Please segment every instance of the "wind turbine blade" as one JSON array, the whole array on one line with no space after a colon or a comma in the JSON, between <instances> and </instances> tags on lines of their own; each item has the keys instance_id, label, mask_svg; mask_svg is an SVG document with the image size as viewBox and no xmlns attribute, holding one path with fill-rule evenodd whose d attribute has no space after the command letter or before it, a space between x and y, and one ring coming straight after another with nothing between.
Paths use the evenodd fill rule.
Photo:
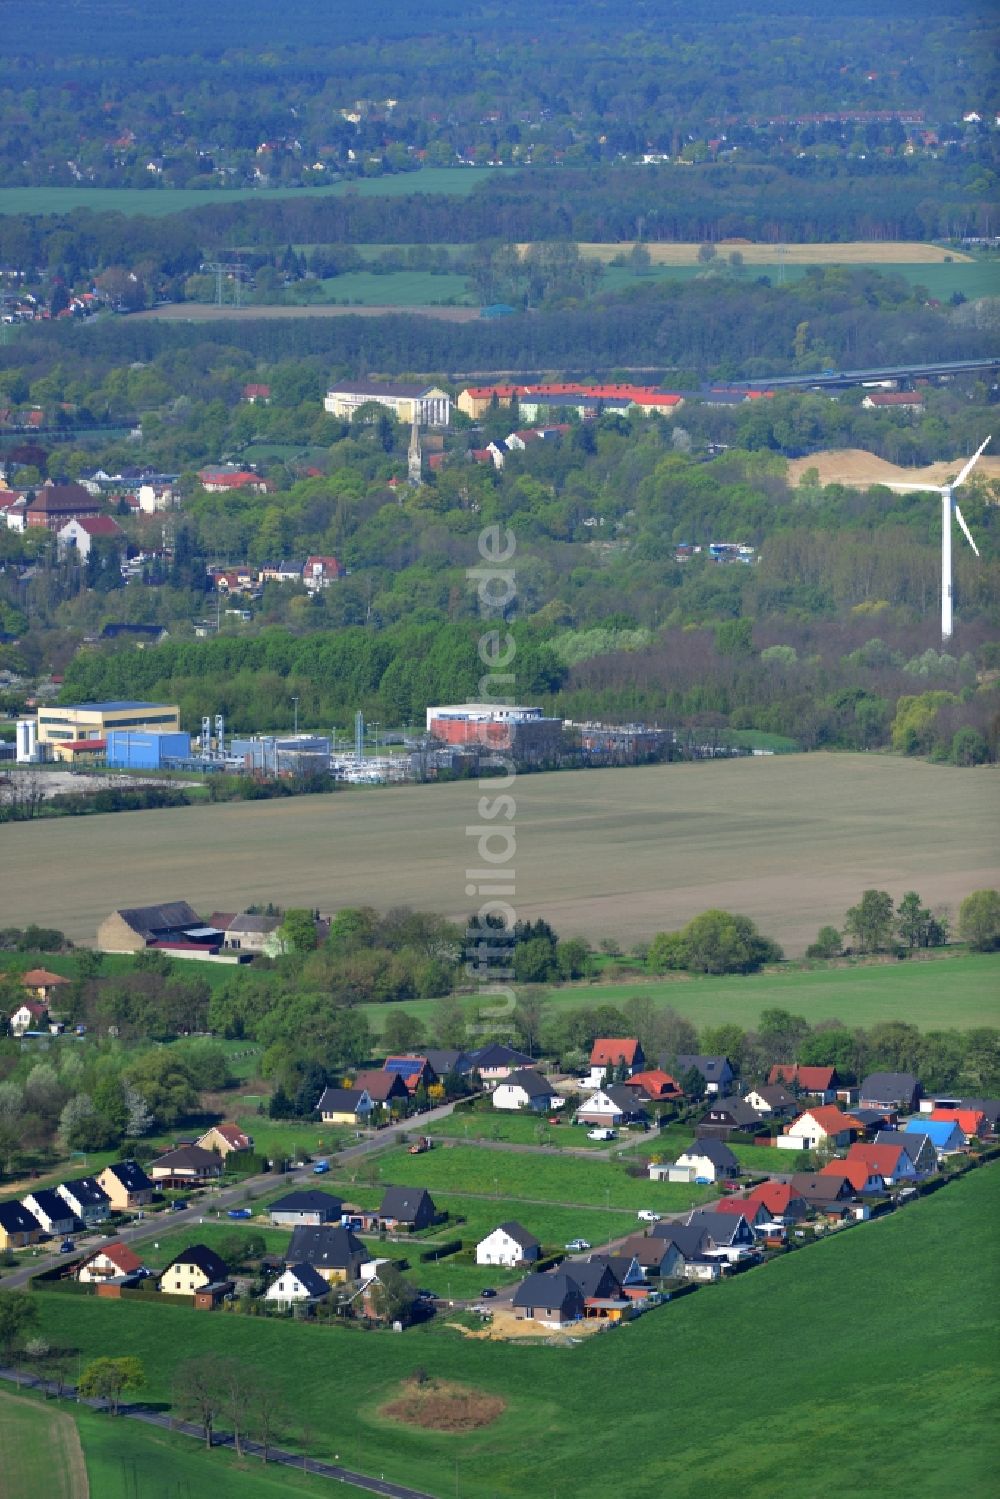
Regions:
<instances>
[{"instance_id":1,"label":"wind turbine blade","mask_svg":"<svg viewBox=\"0 0 1000 1499\"><path fill-rule=\"evenodd\" d=\"M956 502L954 505L954 512L959 525L969 544L978 558L980 555L978 549L960 509Z\"/></svg>"},{"instance_id":2,"label":"wind turbine blade","mask_svg":"<svg viewBox=\"0 0 1000 1499\"><path fill-rule=\"evenodd\" d=\"M976 452L963 468L960 472L959 476L954 480L950 487L953 489L958 488L965 480L991 440L989 435Z\"/></svg>"}]
</instances>

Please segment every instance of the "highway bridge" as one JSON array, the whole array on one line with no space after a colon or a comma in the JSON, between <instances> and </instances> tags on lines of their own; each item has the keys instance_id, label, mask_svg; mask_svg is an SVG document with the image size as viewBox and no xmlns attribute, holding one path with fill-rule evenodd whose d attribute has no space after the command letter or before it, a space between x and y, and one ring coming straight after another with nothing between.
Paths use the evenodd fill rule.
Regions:
<instances>
[{"instance_id":1,"label":"highway bridge","mask_svg":"<svg viewBox=\"0 0 1000 1499\"><path fill-rule=\"evenodd\" d=\"M832 370L828 369L817 372L756 377L752 380L737 380L713 385L713 389L722 389L734 391L809 388L839 388L889 380L900 381L923 379L936 379L965 374L988 373L1000 370L1000 353L993 356L973 359L920 364L892 365L863 369Z\"/></svg>"}]
</instances>

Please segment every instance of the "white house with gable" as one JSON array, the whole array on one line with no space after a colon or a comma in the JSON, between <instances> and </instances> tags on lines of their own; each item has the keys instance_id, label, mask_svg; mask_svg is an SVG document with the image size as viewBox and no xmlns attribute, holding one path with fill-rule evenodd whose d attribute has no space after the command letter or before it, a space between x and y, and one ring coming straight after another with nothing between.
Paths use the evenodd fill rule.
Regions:
<instances>
[{"instance_id":1,"label":"white house with gable","mask_svg":"<svg viewBox=\"0 0 1000 1499\"><path fill-rule=\"evenodd\" d=\"M476 1261L478 1265L501 1265L509 1268L539 1259L540 1253L540 1244L538 1239L515 1221L507 1221L499 1226L477 1244Z\"/></svg>"}]
</instances>

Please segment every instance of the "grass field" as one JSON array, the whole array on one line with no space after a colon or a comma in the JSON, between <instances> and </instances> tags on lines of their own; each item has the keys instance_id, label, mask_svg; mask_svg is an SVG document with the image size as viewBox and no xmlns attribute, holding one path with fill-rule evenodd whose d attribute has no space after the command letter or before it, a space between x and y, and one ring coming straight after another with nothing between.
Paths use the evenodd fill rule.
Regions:
<instances>
[{"instance_id":1,"label":"grass field","mask_svg":"<svg viewBox=\"0 0 1000 1499\"><path fill-rule=\"evenodd\" d=\"M572 1125L565 1109L557 1127L546 1123L549 1116L498 1111L488 1107L481 1110L459 1109L455 1113L428 1126L427 1131L431 1136L459 1140L481 1140L528 1145L540 1144L600 1151L608 1148L606 1144L590 1140L586 1128Z\"/></svg>"},{"instance_id":2,"label":"grass field","mask_svg":"<svg viewBox=\"0 0 1000 1499\"><path fill-rule=\"evenodd\" d=\"M286 198L337 197L349 192L362 196L399 196L416 193L466 194L496 172L493 168L426 168L419 172L335 182L328 187L257 189L171 189L157 190L72 187L0 187L0 214L61 214L80 209L157 217L214 204L253 201L270 201Z\"/></svg>"},{"instance_id":3,"label":"grass field","mask_svg":"<svg viewBox=\"0 0 1000 1499\"><path fill-rule=\"evenodd\" d=\"M869 268L900 275L912 285L921 285L933 297L944 300L959 292L969 299L1000 294L1000 262L993 260L973 261L966 257L956 257L953 263L936 263L872 261ZM655 265L640 278L627 267L608 266L600 291L618 291L644 281L689 281L706 274L704 266L668 264ZM801 280L809 267L804 263L781 264L774 261L754 263L747 268L745 281L766 274L776 286L783 280L788 283ZM863 262L849 261L848 266L860 268Z\"/></svg>"},{"instance_id":4,"label":"grass field","mask_svg":"<svg viewBox=\"0 0 1000 1499\"><path fill-rule=\"evenodd\" d=\"M88 1499L87 1471L76 1425L69 1413L11 1393L6 1386L0 1392L0 1491L5 1499L53 1499ZM102 1491L95 1487L91 1492L103 1499Z\"/></svg>"},{"instance_id":5,"label":"grass field","mask_svg":"<svg viewBox=\"0 0 1000 1499\"><path fill-rule=\"evenodd\" d=\"M656 1311L626 1330L572 1348L479 1344L433 1324L398 1337L40 1293L43 1331L90 1354L115 1351L145 1360L151 1400L166 1398L175 1362L202 1351L221 1351L267 1369L294 1402L316 1456L338 1452L347 1464L463 1499L597 1499L607 1493L608 1472L627 1472L629 1499L693 1499L721 1486L752 1498L812 1499L830 1493L857 1499L877 1491L885 1499L988 1498L1000 1455L992 1410L997 1368L997 1301L989 1265L1000 1198L1000 1169L986 1168L882 1221L855 1227L766 1267ZM421 1366L506 1399L507 1410L495 1424L458 1440L384 1421L376 1414L388 1387ZM586 1436L600 1410L600 1461L587 1461Z\"/></svg>"},{"instance_id":6,"label":"grass field","mask_svg":"<svg viewBox=\"0 0 1000 1499\"><path fill-rule=\"evenodd\" d=\"M763 1008L780 1007L801 1015L811 1023L837 1018L847 1025L871 1025L881 1021L903 1020L926 1030L1000 1024L1000 956L955 952L924 960L884 963L860 963L745 976L676 976L660 980L635 979L624 982L573 984L550 991L545 1000L553 1009L593 1008L603 1004L619 1004L636 995L648 999L658 1006L670 1006L700 1027L733 1022L753 1029ZM382 1029L392 1012L402 1010L431 1025L440 1002L434 1000L362 1006L374 1032ZM467 1000L470 1016L475 1007L474 1001Z\"/></svg>"},{"instance_id":7,"label":"grass field","mask_svg":"<svg viewBox=\"0 0 1000 1499\"><path fill-rule=\"evenodd\" d=\"M885 756L818 754L526 776L516 786L516 907L520 917L546 916L560 933L633 940L679 926L710 905L745 912L793 953L802 951L823 923L838 921L868 885L887 889L897 898L912 887L930 904L956 906L970 890L998 884L995 819L1000 801L1000 778L990 769L970 771ZM233 909L266 901L331 910L368 901L383 909L403 903L465 919L468 907L466 869L476 864L477 784L457 782L270 803L237 803L11 825L4 829L5 858L20 874L3 895L6 923L52 922L76 940L92 941L98 924L114 907L153 903L171 889L208 913L224 900Z\"/></svg>"}]
</instances>

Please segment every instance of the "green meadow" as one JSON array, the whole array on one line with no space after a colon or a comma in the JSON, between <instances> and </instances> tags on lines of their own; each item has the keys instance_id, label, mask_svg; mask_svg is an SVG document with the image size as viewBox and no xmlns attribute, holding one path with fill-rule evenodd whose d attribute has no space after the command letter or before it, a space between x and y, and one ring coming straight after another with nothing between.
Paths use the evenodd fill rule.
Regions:
<instances>
[{"instance_id":1,"label":"green meadow","mask_svg":"<svg viewBox=\"0 0 1000 1499\"><path fill-rule=\"evenodd\" d=\"M149 1400L168 1400L172 1370L181 1359L209 1350L243 1358L265 1370L296 1405L295 1428L308 1434L310 1451L442 1495L489 1499L600 1499L614 1473L631 1499L694 1499L721 1488L755 1499L814 1499L821 1495L984 1499L993 1493L999 1454L993 1408L997 1369L997 1302L990 1267L1000 1200L1000 1170L988 1166L883 1220L850 1228L733 1280L654 1310L634 1325L575 1347L477 1343L435 1322L399 1336L38 1292L44 1335L92 1354L115 1352L139 1356L147 1367ZM400 1380L420 1367L505 1399L507 1408L494 1424L460 1436L415 1429L384 1418L378 1409ZM598 1435L599 1459L585 1437Z\"/></svg>"},{"instance_id":2,"label":"green meadow","mask_svg":"<svg viewBox=\"0 0 1000 1499\"><path fill-rule=\"evenodd\" d=\"M349 192L362 196L402 196L415 193L467 194L493 173L487 168L426 168L416 172L377 177L342 180L325 187L291 188L123 189L78 187L0 187L0 214L62 214L80 209L157 217L221 203L276 200L286 198L337 197Z\"/></svg>"}]
</instances>

